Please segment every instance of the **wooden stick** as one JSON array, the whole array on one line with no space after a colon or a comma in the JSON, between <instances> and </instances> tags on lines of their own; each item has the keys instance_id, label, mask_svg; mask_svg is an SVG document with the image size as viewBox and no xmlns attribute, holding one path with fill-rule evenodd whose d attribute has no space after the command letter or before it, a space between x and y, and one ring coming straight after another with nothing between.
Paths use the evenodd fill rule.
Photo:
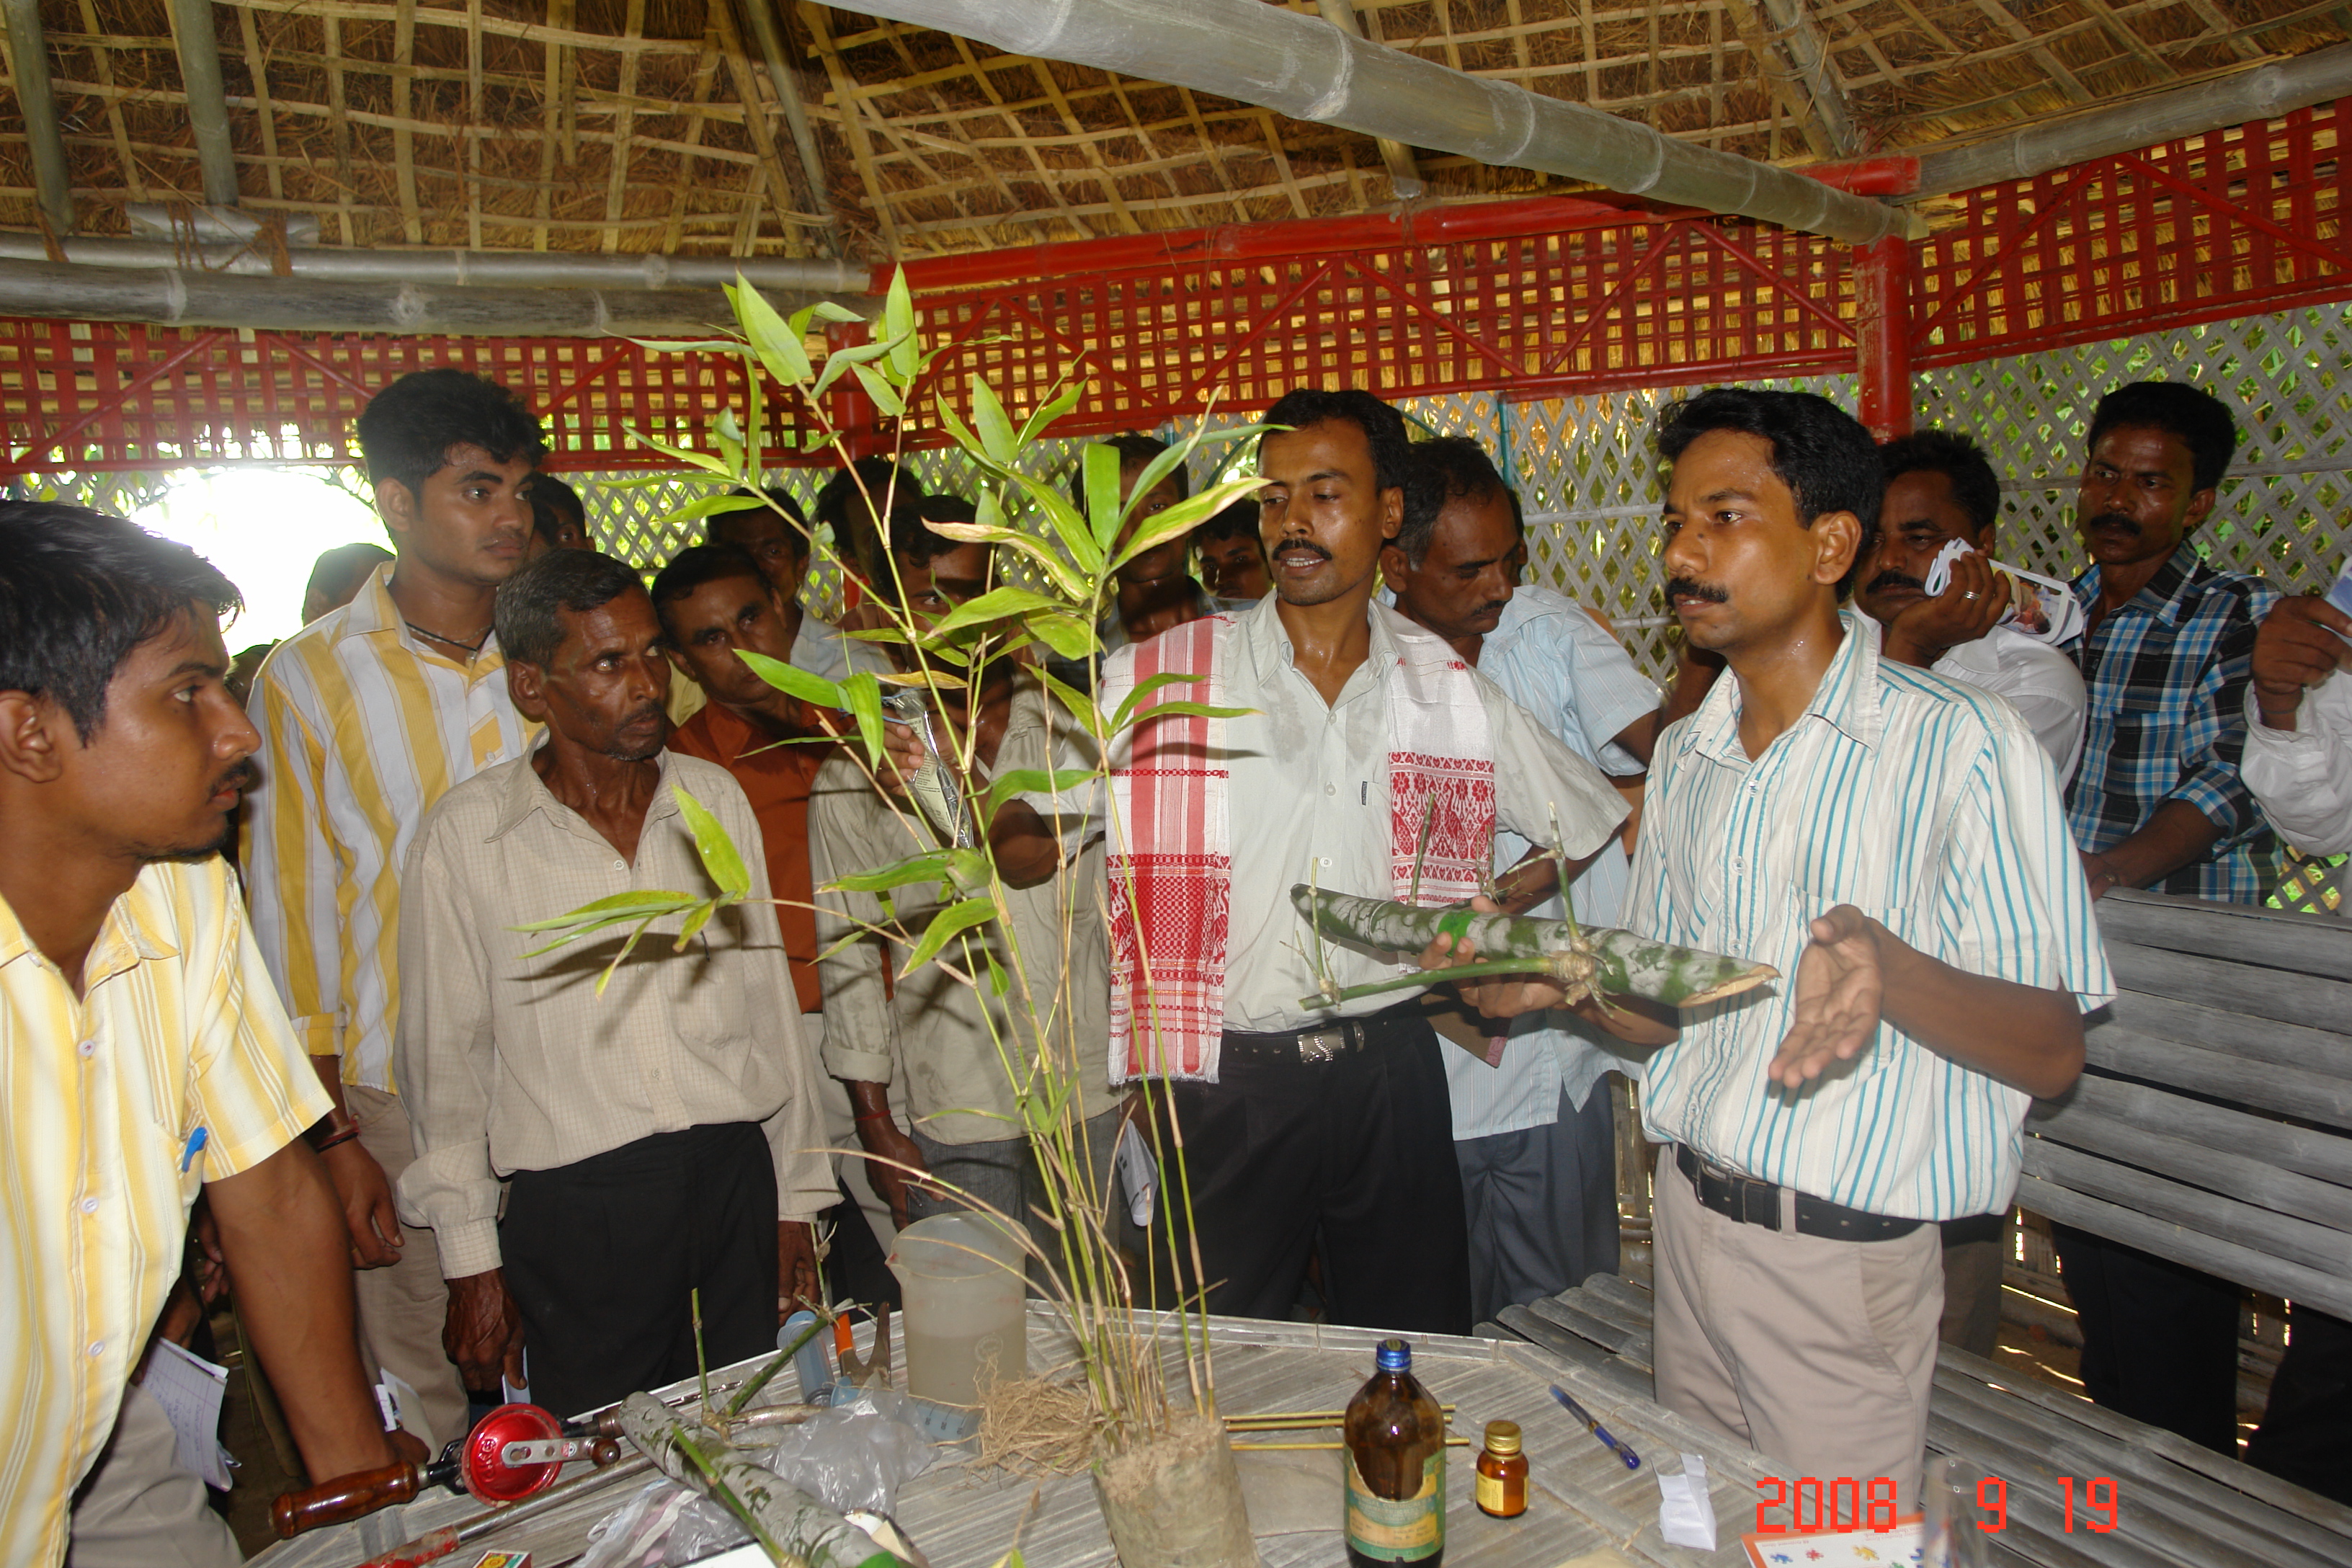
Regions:
<instances>
[{"instance_id":1,"label":"wooden stick","mask_svg":"<svg viewBox=\"0 0 2352 1568\"><path fill-rule=\"evenodd\" d=\"M1229 1447L1234 1451L1278 1451L1336 1450L1347 1447L1344 1442L1339 1440L1320 1441L1259 1443L1230 1442ZM1465 1447L1471 1446L1471 1438L1449 1435L1445 1439L1445 1446L1451 1447Z\"/></svg>"}]
</instances>

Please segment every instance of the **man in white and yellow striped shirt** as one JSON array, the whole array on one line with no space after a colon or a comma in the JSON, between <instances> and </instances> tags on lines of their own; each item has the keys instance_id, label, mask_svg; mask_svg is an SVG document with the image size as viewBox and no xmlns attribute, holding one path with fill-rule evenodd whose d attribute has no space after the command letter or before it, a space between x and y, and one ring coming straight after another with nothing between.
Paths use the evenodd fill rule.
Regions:
<instances>
[{"instance_id":1,"label":"man in white and yellow striped shirt","mask_svg":"<svg viewBox=\"0 0 2352 1568\"><path fill-rule=\"evenodd\" d=\"M342 1202L359 1281L362 1352L416 1388L436 1444L466 1430L466 1392L441 1343L446 1296L428 1231L403 1229L392 1189L414 1152L391 1061L399 1001L397 954L401 864L425 811L453 785L523 752L535 729L515 712L491 625L495 591L523 563L534 523L527 489L544 445L537 420L504 388L467 373L443 368L404 376L377 395L359 420L359 437L396 561L373 574L350 605L314 622L277 648L257 677L249 710L264 743L243 843L255 934L289 1015L337 1108L321 1150Z\"/></svg>"},{"instance_id":2,"label":"man in white and yellow striped shirt","mask_svg":"<svg viewBox=\"0 0 2352 1568\"><path fill-rule=\"evenodd\" d=\"M2015 709L1979 689L1879 657L1877 624L1839 603L1876 525L1881 492L1877 453L1862 426L1817 395L1716 389L1666 411L1657 442L1672 468L1664 512L1667 598L1694 646L1723 654L1732 675L1658 740L1622 924L1648 937L1771 963L1782 977L1772 988L1675 1016L1631 1000L1600 1021L1633 1042L1654 1046L1643 1110L1651 1138L1676 1145L1659 1163L1655 1222L1657 1395L1669 1408L1757 1447L1793 1476L1853 1477L1873 1507L1915 1508L1943 1290L1937 1220L2005 1209L2016 1186L2029 1098L2063 1093L2083 1067L2082 1013L2108 1000L2113 984L2047 757ZM1488 1010L1525 1003L1469 986Z\"/></svg>"},{"instance_id":3,"label":"man in white and yellow striped shirt","mask_svg":"<svg viewBox=\"0 0 2352 1568\"><path fill-rule=\"evenodd\" d=\"M0 504L0 1563L50 1565L71 1554L77 1568L236 1563L240 1556L195 1477L175 1466L173 1431L157 1401L130 1379L181 1265L191 1204L207 1189L243 1322L278 1394L306 1464L319 1479L394 1459L353 1346L352 1291L334 1189L299 1136L329 1106L271 990L220 857L258 739L228 691L219 614L237 603L235 587L186 548L79 507Z\"/></svg>"}]
</instances>

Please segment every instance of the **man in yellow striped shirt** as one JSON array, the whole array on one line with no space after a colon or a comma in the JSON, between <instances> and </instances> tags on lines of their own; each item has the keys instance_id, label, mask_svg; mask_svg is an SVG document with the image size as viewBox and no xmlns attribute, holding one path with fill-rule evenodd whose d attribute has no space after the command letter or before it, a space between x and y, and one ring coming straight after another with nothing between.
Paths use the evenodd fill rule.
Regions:
<instances>
[{"instance_id":1,"label":"man in yellow striped shirt","mask_svg":"<svg viewBox=\"0 0 2352 1568\"><path fill-rule=\"evenodd\" d=\"M173 1431L154 1398L129 1381L181 1263L190 1205L207 1188L243 1322L281 1399L307 1467L320 1479L391 1463L394 1457L353 1347L352 1291L335 1192L299 1135L329 1105L275 999L219 856L258 741L224 684L229 663L217 620L238 595L209 563L119 520L66 505L0 504L0 1563L57 1564L71 1548L77 1568L238 1562L239 1553L195 1478L174 1466Z\"/></svg>"},{"instance_id":2,"label":"man in yellow striped shirt","mask_svg":"<svg viewBox=\"0 0 2352 1568\"><path fill-rule=\"evenodd\" d=\"M351 604L313 622L277 648L257 677L249 710L263 743L243 848L256 938L288 1012L336 1107L321 1151L341 1198L357 1268L362 1354L417 1389L436 1444L466 1430L466 1391L442 1344L446 1296L429 1232L401 1226L392 1189L414 1152L391 1061L399 1001L397 958L401 864L425 811L450 787L522 752L535 730L515 711L491 624L495 591L524 561L534 522L528 489L544 445L538 420L505 388L460 370L439 369L406 374L377 395L358 422L359 437L396 560L370 576Z\"/></svg>"}]
</instances>

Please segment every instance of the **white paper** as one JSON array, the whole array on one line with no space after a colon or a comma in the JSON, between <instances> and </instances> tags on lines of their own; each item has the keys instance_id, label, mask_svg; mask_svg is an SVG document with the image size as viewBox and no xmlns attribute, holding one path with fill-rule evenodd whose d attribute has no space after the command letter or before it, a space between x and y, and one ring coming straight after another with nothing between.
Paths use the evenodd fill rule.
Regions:
<instances>
[{"instance_id":1,"label":"white paper","mask_svg":"<svg viewBox=\"0 0 2352 1568\"><path fill-rule=\"evenodd\" d=\"M1717 1546L1717 1528L1708 1490L1704 1456L1686 1452L1683 1457L1684 1473L1678 1476L1656 1475L1662 1497L1659 1513L1660 1529L1667 1543L1704 1551L1714 1551Z\"/></svg>"},{"instance_id":2,"label":"white paper","mask_svg":"<svg viewBox=\"0 0 2352 1568\"><path fill-rule=\"evenodd\" d=\"M2050 646L2060 646L2081 635L2084 622L2083 612L2070 587L2060 581L1995 560L1993 569L2012 578L2011 605L1998 625L2016 634ZM1976 553L1963 540L1950 540L1933 561L1923 581L1923 591L1930 597L1939 596L1949 584L1952 564L1964 555Z\"/></svg>"},{"instance_id":3,"label":"white paper","mask_svg":"<svg viewBox=\"0 0 2352 1568\"><path fill-rule=\"evenodd\" d=\"M232 1484L227 1467L228 1457L217 1439L227 1371L191 1353L172 1341L158 1339L149 1363L142 1384L163 1407L175 1434L175 1458L179 1466L217 1489L228 1489Z\"/></svg>"},{"instance_id":4,"label":"white paper","mask_svg":"<svg viewBox=\"0 0 2352 1568\"><path fill-rule=\"evenodd\" d=\"M385 1367L380 1369L382 1381L376 1387L380 1406L384 1408L386 1430L405 1429L430 1451L434 1446L424 1418L422 1398L414 1387Z\"/></svg>"},{"instance_id":5,"label":"white paper","mask_svg":"<svg viewBox=\"0 0 2352 1568\"><path fill-rule=\"evenodd\" d=\"M1158 1184L1158 1170L1145 1137L1133 1121L1123 1122L1115 1149L1116 1167L1128 1198L1132 1223L1147 1230L1150 1227Z\"/></svg>"}]
</instances>

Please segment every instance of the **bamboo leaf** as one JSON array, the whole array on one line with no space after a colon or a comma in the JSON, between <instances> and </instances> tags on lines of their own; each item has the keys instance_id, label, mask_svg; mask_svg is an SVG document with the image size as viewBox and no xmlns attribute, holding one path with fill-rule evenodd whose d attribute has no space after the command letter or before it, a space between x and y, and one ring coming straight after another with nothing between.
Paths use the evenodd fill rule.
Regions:
<instances>
[{"instance_id":1,"label":"bamboo leaf","mask_svg":"<svg viewBox=\"0 0 2352 1568\"><path fill-rule=\"evenodd\" d=\"M807 308L815 318L826 321L847 323L866 321L866 318L858 312L834 300L819 299Z\"/></svg>"},{"instance_id":2,"label":"bamboo leaf","mask_svg":"<svg viewBox=\"0 0 2352 1568\"><path fill-rule=\"evenodd\" d=\"M1000 805L1015 795L1052 794L1076 789L1097 779L1093 770L1078 769L1050 770L1037 769L1013 769L995 775L982 799L980 816L983 821L992 820Z\"/></svg>"},{"instance_id":3,"label":"bamboo leaf","mask_svg":"<svg viewBox=\"0 0 2352 1568\"><path fill-rule=\"evenodd\" d=\"M1026 447L1034 442L1045 428L1074 409L1084 395L1087 384L1080 379L1055 385L1049 394L1048 400L1033 410L1024 422L1019 435L1020 445Z\"/></svg>"},{"instance_id":4,"label":"bamboo leaf","mask_svg":"<svg viewBox=\"0 0 2352 1568\"><path fill-rule=\"evenodd\" d=\"M885 338L889 342L889 370L900 386L910 384L919 371L919 349L916 340L915 310L904 267L895 268L885 295L883 319Z\"/></svg>"},{"instance_id":5,"label":"bamboo leaf","mask_svg":"<svg viewBox=\"0 0 2352 1568\"><path fill-rule=\"evenodd\" d=\"M1021 473L1013 476L1045 517L1054 532L1080 572L1092 578L1104 571L1105 549L1096 539L1088 523L1059 488ZM1082 590L1070 595L1074 600L1087 597Z\"/></svg>"},{"instance_id":6,"label":"bamboo leaf","mask_svg":"<svg viewBox=\"0 0 2352 1568\"><path fill-rule=\"evenodd\" d=\"M1047 669L1041 667L1034 671L1041 681L1092 736L1105 731L1100 712L1091 695L1074 687Z\"/></svg>"},{"instance_id":7,"label":"bamboo leaf","mask_svg":"<svg viewBox=\"0 0 2352 1568\"><path fill-rule=\"evenodd\" d=\"M721 493L694 499L664 514L664 521L683 522L696 521L714 514L764 508L768 503L764 497L757 495L746 496ZM740 444L735 449L740 459Z\"/></svg>"},{"instance_id":8,"label":"bamboo leaf","mask_svg":"<svg viewBox=\"0 0 2352 1568\"><path fill-rule=\"evenodd\" d=\"M1190 700L1179 700L1155 705L1140 717L1147 719L1162 716L1194 716L1213 719L1227 720L1246 715L1258 710L1244 707L1215 706Z\"/></svg>"},{"instance_id":9,"label":"bamboo leaf","mask_svg":"<svg viewBox=\"0 0 2352 1568\"><path fill-rule=\"evenodd\" d=\"M823 370L808 395L813 397L820 395L845 374L857 366L877 360L887 352L890 346L887 342L871 342L849 346L831 352Z\"/></svg>"},{"instance_id":10,"label":"bamboo leaf","mask_svg":"<svg viewBox=\"0 0 2352 1568\"><path fill-rule=\"evenodd\" d=\"M700 900L697 896L680 892L652 890L632 890L595 900L568 913L509 927L513 931L529 932L557 930L608 915L622 918L673 912Z\"/></svg>"},{"instance_id":11,"label":"bamboo leaf","mask_svg":"<svg viewBox=\"0 0 2352 1568\"><path fill-rule=\"evenodd\" d=\"M748 896L752 881L743 858L717 816L681 785L674 784L672 791L691 832L699 858L714 883L733 900Z\"/></svg>"},{"instance_id":12,"label":"bamboo leaf","mask_svg":"<svg viewBox=\"0 0 2352 1568\"><path fill-rule=\"evenodd\" d=\"M997 906L986 898L968 898L938 912L932 919L900 973L902 980L933 959L950 938L998 917Z\"/></svg>"},{"instance_id":13,"label":"bamboo leaf","mask_svg":"<svg viewBox=\"0 0 2352 1568\"><path fill-rule=\"evenodd\" d=\"M633 426L624 426L634 440L679 463L730 480L735 477L732 469L722 459L716 456L670 445L647 436Z\"/></svg>"},{"instance_id":14,"label":"bamboo leaf","mask_svg":"<svg viewBox=\"0 0 2352 1568\"><path fill-rule=\"evenodd\" d=\"M694 341L672 340L646 340L631 339L632 342L649 352L658 353L709 353L715 352L740 355L745 353L746 344L739 339L719 339Z\"/></svg>"},{"instance_id":15,"label":"bamboo leaf","mask_svg":"<svg viewBox=\"0 0 2352 1568\"><path fill-rule=\"evenodd\" d=\"M1082 618L1066 612L1033 614L1024 623L1028 630L1064 658L1074 660L1088 658L1099 649L1096 629Z\"/></svg>"},{"instance_id":16,"label":"bamboo leaf","mask_svg":"<svg viewBox=\"0 0 2352 1568\"><path fill-rule=\"evenodd\" d=\"M795 698L820 707L839 710L845 706L840 686L834 681L756 651L737 648L737 655L752 671L770 685Z\"/></svg>"},{"instance_id":17,"label":"bamboo leaf","mask_svg":"<svg viewBox=\"0 0 2352 1568\"><path fill-rule=\"evenodd\" d=\"M1164 672L1138 683L1122 702L1113 717L1110 727L1114 731L1124 729L1142 700L1153 692L1173 684L1204 682L1208 677L1204 674L1191 674L1180 672Z\"/></svg>"},{"instance_id":18,"label":"bamboo leaf","mask_svg":"<svg viewBox=\"0 0 2352 1568\"><path fill-rule=\"evenodd\" d=\"M1142 553L1191 531L1226 506L1265 486L1268 481L1259 478L1224 482L1161 511L1139 527L1109 563L1112 571Z\"/></svg>"},{"instance_id":19,"label":"bamboo leaf","mask_svg":"<svg viewBox=\"0 0 2352 1568\"><path fill-rule=\"evenodd\" d=\"M1087 591L1068 563L1031 536L1010 528L950 521L927 522L929 530L945 538L982 542L1006 547L1026 555L1063 591L1066 600L1076 601L1085 599Z\"/></svg>"},{"instance_id":20,"label":"bamboo leaf","mask_svg":"<svg viewBox=\"0 0 2352 1568\"><path fill-rule=\"evenodd\" d=\"M947 880L950 873L950 850L938 849L913 856L878 868L840 876L824 885L824 890L878 892L903 886Z\"/></svg>"},{"instance_id":21,"label":"bamboo leaf","mask_svg":"<svg viewBox=\"0 0 2352 1568\"><path fill-rule=\"evenodd\" d=\"M700 932L721 906L721 900L713 900L706 901L690 913L683 923L673 948L676 952L685 952L694 937Z\"/></svg>"},{"instance_id":22,"label":"bamboo leaf","mask_svg":"<svg viewBox=\"0 0 2352 1568\"><path fill-rule=\"evenodd\" d=\"M1201 441L1197 431L1191 439L1172 446L1151 459L1139 475L1121 509L1122 521L1147 496L1187 461Z\"/></svg>"},{"instance_id":23,"label":"bamboo leaf","mask_svg":"<svg viewBox=\"0 0 2352 1568\"><path fill-rule=\"evenodd\" d=\"M983 377L975 373L970 379L973 426L978 434L982 447L991 460L1010 471L1018 456L1014 432L1001 401Z\"/></svg>"},{"instance_id":24,"label":"bamboo leaf","mask_svg":"<svg viewBox=\"0 0 2352 1568\"><path fill-rule=\"evenodd\" d=\"M1087 517L1095 542L1106 552L1112 546L1129 503L1120 495L1122 456L1116 447L1106 445L1090 445L1081 451L1081 468Z\"/></svg>"},{"instance_id":25,"label":"bamboo leaf","mask_svg":"<svg viewBox=\"0 0 2352 1568\"><path fill-rule=\"evenodd\" d=\"M868 364L857 363L851 367L862 385L881 413L891 417L902 417L906 410L904 401L898 391L890 385L884 376Z\"/></svg>"},{"instance_id":26,"label":"bamboo leaf","mask_svg":"<svg viewBox=\"0 0 2352 1568\"><path fill-rule=\"evenodd\" d=\"M1028 589L1006 585L992 590L960 605L930 628L931 636L941 636L958 629L1043 610L1059 611L1063 607L1060 601Z\"/></svg>"},{"instance_id":27,"label":"bamboo leaf","mask_svg":"<svg viewBox=\"0 0 2352 1568\"><path fill-rule=\"evenodd\" d=\"M872 672L859 671L853 674L840 685L844 701L856 721L870 766L880 767L883 760L884 717L881 706L879 685Z\"/></svg>"},{"instance_id":28,"label":"bamboo leaf","mask_svg":"<svg viewBox=\"0 0 2352 1568\"><path fill-rule=\"evenodd\" d=\"M805 384L811 376L811 367L804 343L780 314L740 273L730 292L737 318L750 344L771 376L782 384L795 386Z\"/></svg>"}]
</instances>

